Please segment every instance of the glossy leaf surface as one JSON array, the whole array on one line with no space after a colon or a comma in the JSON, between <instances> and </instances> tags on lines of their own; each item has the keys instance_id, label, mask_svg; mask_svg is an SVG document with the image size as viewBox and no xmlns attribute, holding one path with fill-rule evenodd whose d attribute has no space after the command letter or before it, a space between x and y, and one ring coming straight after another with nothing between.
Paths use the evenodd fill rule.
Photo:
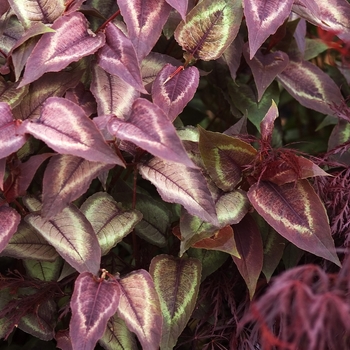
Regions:
<instances>
[{"instance_id":1,"label":"glossy leaf surface","mask_svg":"<svg viewBox=\"0 0 350 350\"><path fill-rule=\"evenodd\" d=\"M218 224L215 209L215 205L208 188L205 179L200 170L196 169L192 169L176 163L165 161L155 157L145 164L140 166L139 170L143 177L153 183L156 187L163 200L172 203L178 203L184 206L192 215L196 215L203 220L214 224Z\"/></svg>"},{"instance_id":2,"label":"glossy leaf surface","mask_svg":"<svg viewBox=\"0 0 350 350\"><path fill-rule=\"evenodd\" d=\"M0 225L1 229L0 234L0 252L2 252L16 231L21 219L21 217L18 212L14 209L10 207L4 205L0 207Z\"/></svg>"},{"instance_id":3,"label":"glossy leaf surface","mask_svg":"<svg viewBox=\"0 0 350 350\"><path fill-rule=\"evenodd\" d=\"M241 1L235 0L219 0L215 1L207 0L203 0L188 13L186 17L186 22L182 21L177 28L174 35L176 40L179 44L191 57L207 61L219 58L236 37L241 23L243 12Z\"/></svg>"},{"instance_id":4,"label":"glossy leaf surface","mask_svg":"<svg viewBox=\"0 0 350 350\"><path fill-rule=\"evenodd\" d=\"M163 328L160 349L172 349L176 344L180 335L185 327L195 307L201 279L201 263L197 259L191 258L177 258L167 255L159 255L152 259L150 267L150 273L153 279L160 301L163 318Z\"/></svg>"},{"instance_id":5,"label":"glossy leaf surface","mask_svg":"<svg viewBox=\"0 0 350 350\"><path fill-rule=\"evenodd\" d=\"M162 329L162 318L160 302L152 279L148 272L144 270L137 270L119 280L121 291L118 310L118 314L125 322L130 330L136 334L140 342L143 349L158 350L161 339Z\"/></svg>"},{"instance_id":6,"label":"glossy leaf surface","mask_svg":"<svg viewBox=\"0 0 350 350\"><path fill-rule=\"evenodd\" d=\"M335 251L334 244L331 234L327 215L326 211L321 201L307 180L301 180L294 183L278 186L270 182L266 182L262 181L251 186L248 195L249 200L260 215L280 234L298 247L311 253L331 261L340 266L340 263Z\"/></svg>"},{"instance_id":7,"label":"glossy leaf surface","mask_svg":"<svg viewBox=\"0 0 350 350\"><path fill-rule=\"evenodd\" d=\"M74 289L70 304L72 312L72 317L70 323L70 334L73 350L93 350L97 342L103 335L110 317L114 315L118 307L120 297L118 282L113 280L98 279L88 271L80 274L75 282Z\"/></svg>"},{"instance_id":8,"label":"glossy leaf surface","mask_svg":"<svg viewBox=\"0 0 350 350\"><path fill-rule=\"evenodd\" d=\"M89 272L96 274L99 270L101 254L101 250L96 236L90 223L80 211L72 204L53 218L49 220L42 218L40 215L33 213L26 216L25 220L39 232L57 251L67 262L79 272Z\"/></svg>"}]
</instances>

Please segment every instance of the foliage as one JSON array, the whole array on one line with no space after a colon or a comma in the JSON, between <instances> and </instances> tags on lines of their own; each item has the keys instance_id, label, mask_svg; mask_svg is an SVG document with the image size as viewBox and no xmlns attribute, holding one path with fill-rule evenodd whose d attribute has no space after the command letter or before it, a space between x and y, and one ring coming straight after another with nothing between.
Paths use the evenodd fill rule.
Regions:
<instances>
[{"instance_id":1,"label":"foliage","mask_svg":"<svg viewBox=\"0 0 350 350\"><path fill-rule=\"evenodd\" d=\"M1 348L120 349L344 349L350 347L349 259L348 255L350 212L349 199L350 177L350 111L348 104L350 93L350 3L346 0L215 0L103 0L3 0L0 4L0 154L0 330Z\"/></svg>"}]
</instances>

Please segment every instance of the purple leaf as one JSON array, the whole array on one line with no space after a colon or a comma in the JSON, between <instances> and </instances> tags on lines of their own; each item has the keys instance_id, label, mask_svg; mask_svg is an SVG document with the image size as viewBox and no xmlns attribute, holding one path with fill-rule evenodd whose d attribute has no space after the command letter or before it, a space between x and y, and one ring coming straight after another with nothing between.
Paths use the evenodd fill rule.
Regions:
<instances>
[{"instance_id":1,"label":"purple leaf","mask_svg":"<svg viewBox=\"0 0 350 350\"><path fill-rule=\"evenodd\" d=\"M236 80L237 71L239 67L241 62L241 58L243 50L244 41L242 36L243 35L239 34L237 36L231 44L227 47L222 56L229 68L231 76L234 81Z\"/></svg>"},{"instance_id":2,"label":"purple leaf","mask_svg":"<svg viewBox=\"0 0 350 350\"><path fill-rule=\"evenodd\" d=\"M199 260L192 258L177 258L169 255L161 254L152 259L149 270L154 282L160 301L163 318L163 327L161 343L160 345L161 349L173 349L177 342L180 335L185 327L191 316L196 304L201 278L201 273L202 267Z\"/></svg>"},{"instance_id":3,"label":"purple leaf","mask_svg":"<svg viewBox=\"0 0 350 350\"><path fill-rule=\"evenodd\" d=\"M119 77L134 88L143 93L147 93L142 82L141 73L137 56L133 45L129 38L117 27L113 23L109 23L106 28L105 32L106 36L106 44L98 51L98 64L106 71L111 74Z\"/></svg>"},{"instance_id":4,"label":"purple leaf","mask_svg":"<svg viewBox=\"0 0 350 350\"><path fill-rule=\"evenodd\" d=\"M8 104L0 101L0 159L4 158L20 149L25 143L28 137L22 134L18 130L18 122L14 119L10 108Z\"/></svg>"},{"instance_id":5,"label":"purple leaf","mask_svg":"<svg viewBox=\"0 0 350 350\"><path fill-rule=\"evenodd\" d=\"M109 74L97 65L94 65L93 70L93 75L91 85L91 92L96 96L98 116L113 115L121 119L126 119L130 115L133 102L140 96L140 93L118 76Z\"/></svg>"},{"instance_id":6,"label":"purple leaf","mask_svg":"<svg viewBox=\"0 0 350 350\"><path fill-rule=\"evenodd\" d=\"M199 70L195 67L190 67L182 70L171 79L167 81L170 75L176 71L177 67L167 63L162 70L158 74L152 86L152 96L153 102L157 105L164 111L168 118L172 121L181 113L186 105L193 97L197 89L199 82Z\"/></svg>"},{"instance_id":7,"label":"purple leaf","mask_svg":"<svg viewBox=\"0 0 350 350\"><path fill-rule=\"evenodd\" d=\"M67 330L61 330L57 331L55 335L55 339L57 342L56 347L63 350L73 350L71 342L69 335L69 329L65 329Z\"/></svg>"},{"instance_id":8,"label":"purple leaf","mask_svg":"<svg viewBox=\"0 0 350 350\"><path fill-rule=\"evenodd\" d=\"M1 229L0 234L0 252L2 252L16 231L21 219L21 217L18 212L14 209L10 207L4 205L0 207L0 225Z\"/></svg>"},{"instance_id":9,"label":"purple leaf","mask_svg":"<svg viewBox=\"0 0 350 350\"><path fill-rule=\"evenodd\" d=\"M70 304L72 312L72 317L70 323L70 334L73 350L93 350L98 340L102 337L107 326L108 319L116 313L118 307L120 294L118 283L116 280L106 280L103 278L98 279L89 272L86 272L79 275L75 282L74 289Z\"/></svg>"},{"instance_id":10,"label":"purple leaf","mask_svg":"<svg viewBox=\"0 0 350 350\"><path fill-rule=\"evenodd\" d=\"M293 3L293 0L286 0L282 1L278 0L243 0L244 13L248 29L248 39L250 50L250 59L252 59L259 48L270 35L275 33L276 31L290 15Z\"/></svg>"},{"instance_id":11,"label":"purple leaf","mask_svg":"<svg viewBox=\"0 0 350 350\"><path fill-rule=\"evenodd\" d=\"M85 17L80 12L75 12L66 16L58 18L51 27L56 32L52 33L46 33L42 36L29 57L27 63L23 78L19 86L23 86L36 80L47 72L56 72L60 71L66 67L71 63L76 61L95 52L105 44L105 36L101 33L94 35L89 33L87 21Z\"/></svg>"},{"instance_id":12,"label":"purple leaf","mask_svg":"<svg viewBox=\"0 0 350 350\"><path fill-rule=\"evenodd\" d=\"M112 165L96 162L92 162L76 156L68 155L56 155L50 159L50 161L44 173L43 186L43 199L42 216L48 218L52 217L60 212L73 201L78 198L87 191L93 179L100 175L103 171L108 170L114 166Z\"/></svg>"},{"instance_id":13,"label":"purple leaf","mask_svg":"<svg viewBox=\"0 0 350 350\"><path fill-rule=\"evenodd\" d=\"M135 0L131 1L127 0L117 0L121 13L126 24L127 25L129 37L133 44L140 62L141 62L143 58L147 56L158 40L161 34L163 27L166 22L171 10L171 8L165 0Z\"/></svg>"},{"instance_id":14,"label":"purple leaf","mask_svg":"<svg viewBox=\"0 0 350 350\"><path fill-rule=\"evenodd\" d=\"M80 211L74 205L70 205L50 220L42 218L39 214L33 213L26 216L25 220L39 232L51 245L55 247L58 253L73 267L80 273L88 271L96 275L100 267L101 251L96 235L90 223Z\"/></svg>"},{"instance_id":15,"label":"purple leaf","mask_svg":"<svg viewBox=\"0 0 350 350\"><path fill-rule=\"evenodd\" d=\"M1 160L0 158L0 190L3 191L4 189L4 178L6 170L6 158L2 158Z\"/></svg>"},{"instance_id":16,"label":"purple leaf","mask_svg":"<svg viewBox=\"0 0 350 350\"><path fill-rule=\"evenodd\" d=\"M166 0L166 2L178 12L181 16L184 21L186 20L186 16L188 5L188 0Z\"/></svg>"},{"instance_id":17,"label":"purple leaf","mask_svg":"<svg viewBox=\"0 0 350 350\"><path fill-rule=\"evenodd\" d=\"M139 97L134 103L132 107L132 112L130 118L126 121L115 118L111 119L108 126L109 132L118 138L131 142L154 155L167 160L180 163L189 167L196 167L189 158L180 140L172 123L160 108L147 100Z\"/></svg>"},{"instance_id":18,"label":"purple leaf","mask_svg":"<svg viewBox=\"0 0 350 350\"><path fill-rule=\"evenodd\" d=\"M124 166L123 162L104 141L103 137L93 122L85 114L83 109L74 103L66 99L57 97L50 97L43 105L40 118L34 119L27 119L22 124L23 131L31 134L38 139L42 140L49 146L56 151L63 154L69 154L84 158L90 161L116 164Z\"/></svg>"},{"instance_id":19,"label":"purple leaf","mask_svg":"<svg viewBox=\"0 0 350 350\"><path fill-rule=\"evenodd\" d=\"M11 81L7 81L2 77L0 75L0 102L6 102L12 109L16 107L17 105L21 103L21 102L27 94L28 92L28 86L23 87L18 89L18 83L12 83Z\"/></svg>"},{"instance_id":20,"label":"purple leaf","mask_svg":"<svg viewBox=\"0 0 350 350\"><path fill-rule=\"evenodd\" d=\"M218 226L218 221L215 209L215 204L208 188L204 177L199 169L193 169L177 163L162 160L155 157L145 164L140 166L139 170L143 177L153 183L164 201L172 203L178 203L182 205L193 215L197 216L203 220Z\"/></svg>"},{"instance_id":21,"label":"purple leaf","mask_svg":"<svg viewBox=\"0 0 350 350\"><path fill-rule=\"evenodd\" d=\"M318 67L307 61L297 60L299 61L290 60L289 64L285 70L277 76L279 81L290 94L305 107L313 109L321 113L326 114L335 115L335 111L330 107L333 105L340 105L343 101L341 93L338 87L332 79Z\"/></svg>"},{"instance_id":22,"label":"purple leaf","mask_svg":"<svg viewBox=\"0 0 350 350\"><path fill-rule=\"evenodd\" d=\"M281 51L277 51L266 54L262 54L261 50L257 50L255 55L251 60L249 57L249 50L243 50L244 56L253 73L254 79L258 92L258 102L260 101L264 93L268 87L276 77L280 73L287 67L289 62L289 58L287 54ZM248 45L244 48L248 49Z\"/></svg>"},{"instance_id":23,"label":"purple leaf","mask_svg":"<svg viewBox=\"0 0 350 350\"><path fill-rule=\"evenodd\" d=\"M261 120L260 126L261 138L263 142L265 142L270 143L272 139L272 134L274 127L274 122L279 115L278 110L276 103L272 100L272 104L262 121Z\"/></svg>"},{"instance_id":24,"label":"purple leaf","mask_svg":"<svg viewBox=\"0 0 350 350\"><path fill-rule=\"evenodd\" d=\"M140 342L143 349L152 350L157 350L159 347L162 331L162 315L161 308L158 296L152 279L148 272L144 270L137 270L119 280L121 290L118 309L117 313L125 322L130 330L136 334Z\"/></svg>"},{"instance_id":25,"label":"purple leaf","mask_svg":"<svg viewBox=\"0 0 350 350\"><path fill-rule=\"evenodd\" d=\"M91 115L96 113L96 102L93 95L90 90L86 90L83 83L81 81L77 86L66 91L65 98L79 105L84 111L86 115L90 117Z\"/></svg>"}]
</instances>

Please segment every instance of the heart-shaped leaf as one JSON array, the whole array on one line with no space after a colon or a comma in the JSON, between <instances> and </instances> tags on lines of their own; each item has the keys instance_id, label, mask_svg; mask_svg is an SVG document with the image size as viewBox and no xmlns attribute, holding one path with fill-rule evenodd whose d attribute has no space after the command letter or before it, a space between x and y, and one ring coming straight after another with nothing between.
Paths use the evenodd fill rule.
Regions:
<instances>
[{"instance_id":1,"label":"heart-shaped leaf","mask_svg":"<svg viewBox=\"0 0 350 350\"><path fill-rule=\"evenodd\" d=\"M105 142L100 132L92 121L85 114L83 109L74 103L66 99L57 97L52 97L47 99L42 109L40 118L36 119L28 119L22 123L21 130L30 134L43 141L53 149L58 152L64 154L69 154L84 158L90 161L114 164L124 165L123 161L117 156Z\"/></svg>"},{"instance_id":2,"label":"heart-shaped leaf","mask_svg":"<svg viewBox=\"0 0 350 350\"><path fill-rule=\"evenodd\" d=\"M286 0L282 1L276 0L270 0L267 2L264 0L243 0L244 13L248 29L248 39L250 50L250 58L251 60L259 48L270 35L275 33L276 31L290 15L293 3L293 0Z\"/></svg>"},{"instance_id":3,"label":"heart-shaped leaf","mask_svg":"<svg viewBox=\"0 0 350 350\"><path fill-rule=\"evenodd\" d=\"M193 311L196 304L201 278L201 264L199 260L192 258L177 258L167 255L157 255L151 262L149 271L152 277L159 297L163 318L163 328L160 349L172 349L176 344L180 335L185 327Z\"/></svg>"},{"instance_id":4,"label":"heart-shaped leaf","mask_svg":"<svg viewBox=\"0 0 350 350\"><path fill-rule=\"evenodd\" d=\"M16 231L20 222L21 218L21 217L18 212L14 209L10 207L4 205L0 207L0 225L1 229L0 234L0 252L2 252Z\"/></svg>"},{"instance_id":5,"label":"heart-shaped leaf","mask_svg":"<svg viewBox=\"0 0 350 350\"><path fill-rule=\"evenodd\" d=\"M338 265L340 265L334 246L334 242L332 238L327 214L323 204L307 180L301 180L294 183L290 183L278 186L270 182L261 181L251 186L248 192L248 197L250 201L259 214L280 234L298 247L311 253L331 261Z\"/></svg>"},{"instance_id":6,"label":"heart-shaped leaf","mask_svg":"<svg viewBox=\"0 0 350 350\"><path fill-rule=\"evenodd\" d=\"M164 25L168 18L171 8L165 0L135 0L131 1L127 0L117 0L122 15L127 27L129 36L134 46L140 63L144 57L146 57L160 37Z\"/></svg>"},{"instance_id":7,"label":"heart-shaped leaf","mask_svg":"<svg viewBox=\"0 0 350 350\"><path fill-rule=\"evenodd\" d=\"M132 107L132 112L128 120L124 121L117 118L111 119L108 125L108 129L111 134L123 140L129 141L156 156L173 162L177 162L190 167L196 167L188 156L180 140L172 123L159 107L145 99L139 98L134 103Z\"/></svg>"},{"instance_id":8,"label":"heart-shaped leaf","mask_svg":"<svg viewBox=\"0 0 350 350\"><path fill-rule=\"evenodd\" d=\"M200 170L189 168L177 163L162 160L155 157L146 163L140 166L139 171L143 177L153 183L156 187L163 200L169 202L182 204L191 214L196 216L215 225L218 225L214 202L206 183L206 181Z\"/></svg>"},{"instance_id":9,"label":"heart-shaped leaf","mask_svg":"<svg viewBox=\"0 0 350 350\"><path fill-rule=\"evenodd\" d=\"M80 209L82 212L90 222L98 238L102 253L102 255L106 255L110 250L134 229L135 225L142 219L142 215L138 210L122 211L112 197L106 193L101 192L97 192L86 200L83 204Z\"/></svg>"},{"instance_id":10,"label":"heart-shaped leaf","mask_svg":"<svg viewBox=\"0 0 350 350\"><path fill-rule=\"evenodd\" d=\"M146 270L137 270L119 280L121 290L119 304L117 313L125 322L130 330L136 334L140 342L143 349L152 350L157 350L161 341L162 327L162 313L158 295L157 294L152 278Z\"/></svg>"},{"instance_id":11,"label":"heart-shaped leaf","mask_svg":"<svg viewBox=\"0 0 350 350\"><path fill-rule=\"evenodd\" d=\"M118 282L113 280L98 279L88 271L80 274L75 282L74 289L70 304L72 312L70 324L70 334L73 350L93 350L97 342L104 334L109 318L113 316L116 312L118 307L120 294Z\"/></svg>"},{"instance_id":12,"label":"heart-shaped leaf","mask_svg":"<svg viewBox=\"0 0 350 350\"><path fill-rule=\"evenodd\" d=\"M186 105L193 97L197 89L199 82L199 70L195 67L190 67L181 71L168 81L169 76L175 72L177 67L167 63L162 70L158 74L152 86L152 96L153 102L161 108L172 122L183 110Z\"/></svg>"},{"instance_id":13,"label":"heart-shaped leaf","mask_svg":"<svg viewBox=\"0 0 350 350\"><path fill-rule=\"evenodd\" d=\"M32 213L26 216L25 220L39 232L51 245L55 247L58 253L73 267L79 272L90 272L96 275L100 267L101 251L96 235L90 223L80 211L74 205L70 205L52 219L48 220L43 218L38 214Z\"/></svg>"},{"instance_id":14,"label":"heart-shaped leaf","mask_svg":"<svg viewBox=\"0 0 350 350\"><path fill-rule=\"evenodd\" d=\"M193 58L206 61L218 59L235 38L240 27L243 13L242 4L240 0L203 0L186 15L186 22L182 21L178 26L174 35L176 40L183 49Z\"/></svg>"},{"instance_id":15,"label":"heart-shaped leaf","mask_svg":"<svg viewBox=\"0 0 350 350\"><path fill-rule=\"evenodd\" d=\"M88 24L84 15L79 12L73 12L71 14L58 18L51 27L56 32L52 33L46 33L42 36L29 57L27 63L23 78L19 86L23 86L36 80L47 72L57 72L67 67L70 63L75 62L86 56L91 55L104 45L105 41L105 37L103 33L91 34L88 29Z\"/></svg>"},{"instance_id":16,"label":"heart-shaped leaf","mask_svg":"<svg viewBox=\"0 0 350 350\"><path fill-rule=\"evenodd\" d=\"M47 218L52 217L60 212L73 201L80 197L87 190L93 179L103 172L108 170L114 165L96 162L92 162L76 156L68 155L56 155L50 159L50 161L45 171L43 181L43 199L42 216Z\"/></svg>"},{"instance_id":17,"label":"heart-shaped leaf","mask_svg":"<svg viewBox=\"0 0 350 350\"><path fill-rule=\"evenodd\" d=\"M141 73L136 52L132 43L128 37L117 27L113 23L109 23L106 27L105 34L106 32L106 44L98 51L98 63L104 70L113 75L118 76L135 89L140 92L147 93L142 82Z\"/></svg>"}]
</instances>

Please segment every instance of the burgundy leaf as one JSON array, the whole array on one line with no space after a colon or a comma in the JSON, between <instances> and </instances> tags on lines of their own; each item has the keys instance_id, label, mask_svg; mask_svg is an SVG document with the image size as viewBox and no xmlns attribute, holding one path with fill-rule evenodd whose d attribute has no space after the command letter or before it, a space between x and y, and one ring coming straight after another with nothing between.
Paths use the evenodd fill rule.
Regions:
<instances>
[{"instance_id":1,"label":"burgundy leaf","mask_svg":"<svg viewBox=\"0 0 350 350\"><path fill-rule=\"evenodd\" d=\"M152 154L166 160L180 163L189 167L196 167L189 158L180 140L172 123L160 108L147 100L139 97L134 103L132 107L132 112L130 118L126 121L115 118L111 119L108 128L110 133L118 138L131 142Z\"/></svg>"},{"instance_id":2,"label":"burgundy leaf","mask_svg":"<svg viewBox=\"0 0 350 350\"><path fill-rule=\"evenodd\" d=\"M159 297L163 318L163 327L161 343L160 345L161 349L173 349L177 342L180 335L185 327L191 316L196 304L201 278L201 271L202 267L200 261L193 258L177 258L169 255L161 254L152 259L149 270L152 277Z\"/></svg>"},{"instance_id":3,"label":"burgundy leaf","mask_svg":"<svg viewBox=\"0 0 350 350\"><path fill-rule=\"evenodd\" d=\"M152 279L148 272L144 270L137 270L119 280L121 290L118 309L117 313L125 322L130 330L136 334L140 342L143 349L152 350L157 350L161 341L162 327L162 312L158 296Z\"/></svg>"},{"instance_id":4,"label":"burgundy leaf","mask_svg":"<svg viewBox=\"0 0 350 350\"><path fill-rule=\"evenodd\" d=\"M66 330L61 330L57 331L55 335L55 339L57 342L56 347L63 350L73 350L71 342L69 335L69 331L68 329Z\"/></svg>"},{"instance_id":5,"label":"burgundy leaf","mask_svg":"<svg viewBox=\"0 0 350 350\"><path fill-rule=\"evenodd\" d=\"M0 159L4 158L20 149L25 143L28 137L22 134L18 130L19 123L15 120L13 118L10 108L8 104L0 101Z\"/></svg>"},{"instance_id":6,"label":"burgundy leaf","mask_svg":"<svg viewBox=\"0 0 350 350\"><path fill-rule=\"evenodd\" d=\"M261 120L260 126L261 138L263 142L265 142L270 143L272 139L272 134L274 127L274 122L279 115L278 110L276 103L272 100L272 104L262 121Z\"/></svg>"},{"instance_id":7,"label":"burgundy leaf","mask_svg":"<svg viewBox=\"0 0 350 350\"><path fill-rule=\"evenodd\" d=\"M96 102L93 95L90 90L86 90L83 83L81 81L77 86L66 91L65 98L77 104L81 107L82 107L86 115L90 117L91 115L96 113Z\"/></svg>"},{"instance_id":8,"label":"burgundy leaf","mask_svg":"<svg viewBox=\"0 0 350 350\"><path fill-rule=\"evenodd\" d=\"M231 44L227 47L222 56L229 68L231 76L234 81L236 80L237 71L239 67L241 62L241 58L243 50L244 42L243 38L241 34L238 34L237 36Z\"/></svg>"},{"instance_id":9,"label":"burgundy leaf","mask_svg":"<svg viewBox=\"0 0 350 350\"><path fill-rule=\"evenodd\" d=\"M106 170L108 170L114 166L112 165L96 162L92 162L76 156L68 155L57 155L52 157L44 173L43 186L43 205L41 213L43 217L49 218L54 216L60 212L73 201L78 198L87 191L93 179Z\"/></svg>"},{"instance_id":10,"label":"burgundy leaf","mask_svg":"<svg viewBox=\"0 0 350 350\"><path fill-rule=\"evenodd\" d=\"M276 31L290 15L293 3L293 0L268 0L270 1L262 0L243 0L244 13L248 29L248 39L250 50L250 59L252 59L259 48L270 35L275 33Z\"/></svg>"},{"instance_id":11,"label":"burgundy leaf","mask_svg":"<svg viewBox=\"0 0 350 350\"><path fill-rule=\"evenodd\" d=\"M331 261L338 265L340 265L334 246L334 242L332 238L327 214L323 204L307 180L301 180L294 183L289 183L284 185L278 186L270 182L261 181L251 186L248 192L248 197L254 207L257 211L278 233L298 247L311 253Z\"/></svg>"},{"instance_id":12,"label":"burgundy leaf","mask_svg":"<svg viewBox=\"0 0 350 350\"><path fill-rule=\"evenodd\" d=\"M133 45L129 38L117 27L113 23L109 23L106 28L105 32L106 36L106 44L98 51L98 64L108 73L119 77L138 91L145 93L147 93L142 82L141 73L137 56Z\"/></svg>"},{"instance_id":13,"label":"burgundy leaf","mask_svg":"<svg viewBox=\"0 0 350 350\"><path fill-rule=\"evenodd\" d=\"M257 50L257 51L253 58L249 59L249 51L244 49L244 56L253 73L254 79L258 92L258 101L260 101L263 95L267 88L277 76L280 73L287 67L289 62L289 58L287 54L281 51L277 51L266 54L262 54L261 50Z\"/></svg>"},{"instance_id":14,"label":"burgundy leaf","mask_svg":"<svg viewBox=\"0 0 350 350\"><path fill-rule=\"evenodd\" d=\"M247 214L240 223L233 226L235 240L238 252L241 258L231 255L241 275L245 281L249 291L250 299L254 296L258 279L262 270L263 264L263 247L261 235L258 227L251 216Z\"/></svg>"},{"instance_id":15,"label":"burgundy leaf","mask_svg":"<svg viewBox=\"0 0 350 350\"><path fill-rule=\"evenodd\" d=\"M2 158L1 160L0 158L0 190L3 191L4 189L4 180L6 169L6 158Z\"/></svg>"},{"instance_id":16,"label":"burgundy leaf","mask_svg":"<svg viewBox=\"0 0 350 350\"><path fill-rule=\"evenodd\" d=\"M186 20L186 16L188 5L188 0L166 0L166 2L178 12L181 16L184 21Z\"/></svg>"},{"instance_id":17,"label":"burgundy leaf","mask_svg":"<svg viewBox=\"0 0 350 350\"><path fill-rule=\"evenodd\" d=\"M69 154L84 158L93 162L100 162L120 165L124 166L123 162L111 149L105 142L101 134L93 122L85 114L83 109L74 103L66 99L57 97L50 97L43 105L40 118L34 119L28 119L22 123L23 131L31 134L44 142L57 152L65 154Z\"/></svg>"},{"instance_id":18,"label":"burgundy leaf","mask_svg":"<svg viewBox=\"0 0 350 350\"><path fill-rule=\"evenodd\" d=\"M8 11L10 4L9 6L8 0L4 0L6 1L2 1L0 4L0 16L1 16Z\"/></svg>"},{"instance_id":19,"label":"burgundy leaf","mask_svg":"<svg viewBox=\"0 0 350 350\"><path fill-rule=\"evenodd\" d=\"M120 10L124 20L127 25L129 37L134 45L139 61L146 57L160 37L162 29L168 18L171 8L165 0L136 0L132 1L126 0L117 0Z\"/></svg>"},{"instance_id":20,"label":"burgundy leaf","mask_svg":"<svg viewBox=\"0 0 350 350\"><path fill-rule=\"evenodd\" d=\"M178 203L184 206L192 215L196 215L203 220L211 223L217 226L218 222L215 209L215 204L208 188L204 177L199 169L193 169L177 163L162 160L155 157L145 164L140 166L139 170L142 176L154 184L164 201L174 203Z\"/></svg>"},{"instance_id":21,"label":"burgundy leaf","mask_svg":"<svg viewBox=\"0 0 350 350\"><path fill-rule=\"evenodd\" d=\"M0 234L0 252L2 252L16 231L21 219L21 217L18 212L14 209L10 207L4 205L0 207L0 225L1 229Z\"/></svg>"},{"instance_id":22,"label":"burgundy leaf","mask_svg":"<svg viewBox=\"0 0 350 350\"><path fill-rule=\"evenodd\" d=\"M97 65L93 65L93 76L91 84L91 92L96 96L98 116L109 115L114 115L121 119L127 119L127 118L131 112L131 108L133 103L141 94L118 76L109 74Z\"/></svg>"},{"instance_id":23,"label":"burgundy leaf","mask_svg":"<svg viewBox=\"0 0 350 350\"><path fill-rule=\"evenodd\" d=\"M305 107L313 109L324 114L334 115L335 111L330 107L333 105L340 105L343 99L339 88L331 78L319 68L313 64L307 61L298 61L290 60L289 64L285 70L277 76L279 81L290 94Z\"/></svg>"},{"instance_id":24,"label":"burgundy leaf","mask_svg":"<svg viewBox=\"0 0 350 350\"><path fill-rule=\"evenodd\" d=\"M72 312L70 324L70 336L73 350L93 350L97 342L104 334L109 318L113 316L116 312L118 307L120 294L118 283L116 280L106 280L102 277L99 279L87 271L80 274L75 282L74 289L70 304Z\"/></svg>"},{"instance_id":25,"label":"burgundy leaf","mask_svg":"<svg viewBox=\"0 0 350 350\"><path fill-rule=\"evenodd\" d=\"M158 74L152 86L152 96L153 102L161 108L172 122L183 110L186 105L193 97L197 89L199 82L199 72L196 67L192 67L182 70L171 79L167 81L170 76L176 71L177 67L167 63L162 70Z\"/></svg>"},{"instance_id":26,"label":"burgundy leaf","mask_svg":"<svg viewBox=\"0 0 350 350\"><path fill-rule=\"evenodd\" d=\"M23 86L36 80L47 72L56 72L60 71L66 67L71 63L76 61L95 52L105 44L105 36L101 32L95 35L89 33L87 21L85 17L80 12L75 12L66 16L58 18L51 27L56 32L43 34L38 43L35 47L28 59L23 78L19 86Z\"/></svg>"},{"instance_id":27,"label":"burgundy leaf","mask_svg":"<svg viewBox=\"0 0 350 350\"><path fill-rule=\"evenodd\" d=\"M25 220L39 232L51 245L55 247L58 253L73 267L79 272L90 272L96 274L99 270L101 255L101 250L95 233L90 223L80 211L74 205L70 205L53 218L49 220L42 218L39 214L33 213L26 216Z\"/></svg>"}]
</instances>

